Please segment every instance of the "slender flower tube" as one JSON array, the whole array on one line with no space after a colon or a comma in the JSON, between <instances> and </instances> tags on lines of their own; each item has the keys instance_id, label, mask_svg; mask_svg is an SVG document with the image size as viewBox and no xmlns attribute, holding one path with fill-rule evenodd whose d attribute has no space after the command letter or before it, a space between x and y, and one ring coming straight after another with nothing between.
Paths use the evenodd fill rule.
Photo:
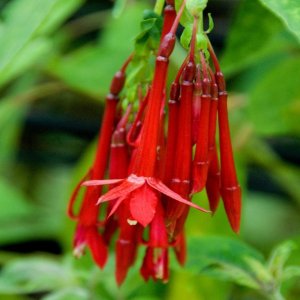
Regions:
<instances>
[{"instance_id":1,"label":"slender flower tube","mask_svg":"<svg viewBox=\"0 0 300 300\"><path fill-rule=\"evenodd\" d=\"M174 162L172 179L170 183L170 188L187 200L189 198L190 190L191 165L192 159L192 110L193 88L194 88L193 81L195 73L195 65L193 60L190 60L186 66L183 72L182 82L180 86L181 90L181 95L179 107L177 141L175 150L176 152L176 159ZM169 234L173 236L176 224L176 220L180 217L185 210L186 206L167 199L166 216L167 222L169 225Z\"/></svg>"},{"instance_id":2,"label":"slender flower tube","mask_svg":"<svg viewBox=\"0 0 300 300\"><path fill-rule=\"evenodd\" d=\"M219 99L218 109L219 131L220 148L221 168L221 194L227 215L232 228L236 232L238 232L240 227L241 203L241 189L237 179L233 156L230 134L227 106L227 95L224 77L221 71L216 56L211 46L210 49L210 54L211 54L216 72L215 77L219 92L218 91Z\"/></svg>"},{"instance_id":3,"label":"slender flower tube","mask_svg":"<svg viewBox=\"0 0 300 300\"><path fill-rule=\"evenodd\" d=\"M200 192L205 186L207 178L208 167L209 161L208 155L209 133L209 120L211 100L211 80L208 73L207 66L203 53L200 54L203 74L202 88L201 103L201 107L199 119L199 124L195 155L193 163L193 186L192 193Z\"/></svg>"},{"instance_id":4,"label":"slender flower tube","mask_svg":"<svg viewBox=\"0 0 300 300\"><path fill-rule=\"evenodd\" d=\"M218 156L216 148L214 148L213 153L211 157L208 170L208 174L206 184L206 190L208 198L211 211L212 211L214 214L217 209L219 203L220 197L220 172Z\"/></svg>"},{"instance_id":5,"label":"slender flower tube","mask_svg":"<svg viewBox=\"0 0 300 300\"><path fill-rule=\"evenodd\" d=\"M93 257L96 262L101 268L105 265L107 258L107 247L102 237L98 232L98 223L99 207L95 206L101 193L101 187L93 187L87 189L80 209L78 217L76 217L73 211L74 203L79 190L77 187L71 197L68 210L69 216L78 220L78 222L74 239L74 254L78 257L82 255L86 245L90 248ZM116 112L117 110L118 96L124 84L126 67L131 59L131 56L122 66L121 70L116 73L112 81L109 93L106 98L106 105L98 142L95 160L89 176L90 180L102 179L104 175L106 168L109 154L110 142L114 125Z\"/></svg>"},{"instance_id":6,"label":"slender flower tube","mask_svg":"<svg viewBox=\"0 0 300 300\"><path fill-rule=\"evenodd\" d=\"M212 79L211 87L212 95L210 109L209 121L208 144L208 155L209 163L207 179L206 184L206 190L209 202L210 208L213 213L215 212L218 206L220 198L220 171L218 155L215 142L216 138L216 125L217 121L218 101L218 87L215 81L214 74L210 68L211 81Z\"/></svg>"}]
</instances>

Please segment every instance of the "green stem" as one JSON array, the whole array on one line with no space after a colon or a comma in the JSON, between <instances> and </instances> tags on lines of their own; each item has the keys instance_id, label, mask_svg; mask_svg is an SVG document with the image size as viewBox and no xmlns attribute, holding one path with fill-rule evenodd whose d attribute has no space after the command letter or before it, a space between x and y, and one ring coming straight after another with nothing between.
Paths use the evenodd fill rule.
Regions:
<instances>
[{"instance_id":1,"label":"green stem","mask_svg":"<svg viewBox=\"0 0 300 300\"><path fill-rule=\"evenodd\" d=\"M154 12L159 15L161 15L164 7L165 0L156 0L156 3L154 8Z\"/></svg>"},{"instance_id":2,"label":"green stem","mask_svg":"<svg viewBox=\"0 0 300 300\"><path fill-rule=\"evenodd\" d=\"M277 290L272 294L267 296L269 300L285 300L285 299L281 294L279 290Z\"/></svg>"}]
</instances>

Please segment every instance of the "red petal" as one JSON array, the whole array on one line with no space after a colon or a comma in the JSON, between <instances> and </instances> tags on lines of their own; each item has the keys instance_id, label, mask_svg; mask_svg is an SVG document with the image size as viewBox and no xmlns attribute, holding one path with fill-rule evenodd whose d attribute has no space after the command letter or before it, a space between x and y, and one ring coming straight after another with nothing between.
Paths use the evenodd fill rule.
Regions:
<instances>
[{"instance_id":1,"label":"red petal","mask_svg":"<svg viewBox=\"0 0 300 300\"><path fill-rule=\"evenodd\" d=\"M156 208L156 212L152 222L151 223L150 227L149 240L148 245L152 247L163 248L167 248L169 244L168 243L168 238L164 220L164 217L162 205L158 203Z\"/></svg>"},{"instance_id":2,"label":"red petal","mask_svg":"<svg viewBox=\"0 0 300 300\"><path fill-rule=\"evenodd\" d=\"M156 207L158 200L156 193L147 185L145 184L134 192L133 192L131 197L130 198L130 211L132 215L133 218L145 227L146 226L152 221L156 210Z\"/></svg>"},{"instance_id":3,"label":"red petal","mask_svg":"<svg viewBox=\"0 0 300 300\"><path fill-rule=\"evenodd\" d=\"M212 158L209 167L207 180L206 185L206 190L209 202L210 208L212 210L213 214L217 209L219 203L220 197L220 174L218 157L217 152L215 147L212 153Z\"/></svg>"},{"instance_id":4,"label":"red petal","mask_svg":"<svg viewBox=\"0 0 300 300\"><path fill-rule=\"evenodd\" d=\"M143 185L143 183L141 184L134 183L127 180L123 180L123 181L121 184L107 192L107 193L99 198L98 204L102 202L106 202L121 197L125 197L133 191Z\"/></svg>"},{"instance_id":5,"label":"red petal","mask_svg":"<svg viewBox=\"0 0 300 300\"><path fill-rule=\"evenodd\" d=\"M153 261L153 254L154 250L152 247L148 247L145 254L142 265L140 271L141 274L145 281L148 281L150 277L153 277L153 271L154 265L152 259Z\"/></svg>"},{"instance_id":6,"label":"red petal","mask_svg":"<svg viewBox=\"0 0 300 300\"><path fill-rule=\"evenodd\" d=\"M235 186L237 187L229 188L222 188L221 190L221 194L224 204L225 209L231 226L234 231L238 233L240 228L241 203L241 190L240 186Z\"/></svg>"},{"instance_id":7,"label":"red petal","mask_svg":"<svg viewBox=\"0 0 300 300\"><path fill-rule=\"evenodd\" d=\"M120 205L126 198L127 196L123 197L120 197L113 206L109 213L107 217L107 219L111 217L116 211Z\"/></svg>"},{"instance_id":8,"label":"red petal","mask_svg":"<svg viewBox=\"0 0 300 300\"><path fill-rule=\"evenodd\" d=\"M127 240L120 238L119 238L116 244L116 280L119 286L121 285L125 278L127 274L129 268L133 263L135 259L136 254L137 244L134 240Z\"/></svg>"},{"instance_id":9,"label":"red petal","mask_svg":"<svg viewBox=\"0 0 300 300\"><path fill-rule=\"evenodd\" d=\"M107 260L108 253L107 248L107 247L104 242L102 237L98 232L96 227L92 227L87 229L87 242L94 260L100 268L103 268Z\"/></svg>"},{"instance_id":10,"label":"red petal","mask_svg":"<svg viewBox=\"0 0 300 300\"><path fill-rule=\"evenodd\" d=\"M208 160L206 161L198 162L194 162L193 169L193 183L192 194L194 194L200 192L204 189L207 179L208 168L209 166L209 162Z\"/></svg>"},{"instance_id":11,"label":"red petal","mask_svg":"<svg viewBox=\"0 0 300 300\"><path fill-rule=\"evenodd\" d=\"M118 183L124 180L125 179L108 179L106 180L92 180L86 181L81 184L84 186L93 186L104 185L108 185Z\"/></svg>"},{"instance_id":12,"label":"red petal","mask_svg":"<svg viewBox=\"0 0 300 300\"><path fill-rule=\"evenodd\" d=\"M203 208L195 204L194 203L183 198L181 196L170 189L164 184L160 181L154 178L148 177L147 179L147 183L152 187L160 192L181 203L185 204L194 208L201 211L205 212L210 213L210 211Z\"/></svg>"},{"instance_id":13,"label":"red petal","mask_svg":"<svg viewBox=\"0 0 300 300\"><path fill-rule=\"evenodd\" d=\"M186 260L186 242L184 232L181 232L178 236L176 240L176 244L174 248L174 249L176 256L178 262L182 265L184 265Z\"/></svg>"}]
</instances>

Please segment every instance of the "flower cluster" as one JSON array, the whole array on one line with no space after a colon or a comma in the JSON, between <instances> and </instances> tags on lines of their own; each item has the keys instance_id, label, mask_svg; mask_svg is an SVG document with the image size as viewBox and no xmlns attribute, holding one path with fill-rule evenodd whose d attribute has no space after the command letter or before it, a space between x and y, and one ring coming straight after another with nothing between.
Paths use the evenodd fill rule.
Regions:
<instances>
[{"instance_id":1,"label":"flower cluster","mask_svg":"<svg viewBox=\"0 0 300 300\"><path fill-rule=\"evenodd\" d=\"M129 103L125 106L126 93L124 86L127 71L135 56L131 55L114 77L111 84L110 91L106 98L106 104L94 164L75 190L69 204L69 216L77 221L77 226L74 241L74 254L79 257L87 246L90 250L93 258L99 267L103 268L107 260L109 244L115 243L116 261L116 280L118 284L122 283L135 260L138 247L142 245L146 248L143 262L140 271L145 280L152 278L166 282L169 276L168 263L169 249L172 247L180 264L184 264L186 253L184 226L190 206L203 212L209 212L191 201L192 195L206 189L211 211L215 213L221 196L230 223L234 231L239 231L241 200L241 191L237 180L233 158L227 112L227 97L224 78L219 66L218 61L206 35L205 39L206 43L198 42L201 18L194 12L188 55L174 77L170 88L167 87L168 65L176 40L175 34L185 5L184 1L176 14L173 1L167 1L164 11L164 19L160 42L157 50L152 82L144 82L137 86L137 99L135 103ZM74 214L74 203L81 185L87 186L79 212ZM218 123L219 143L215 143ZM107 186L108 190L104 192L102 186Z\"/></svg>"}]
</instances>

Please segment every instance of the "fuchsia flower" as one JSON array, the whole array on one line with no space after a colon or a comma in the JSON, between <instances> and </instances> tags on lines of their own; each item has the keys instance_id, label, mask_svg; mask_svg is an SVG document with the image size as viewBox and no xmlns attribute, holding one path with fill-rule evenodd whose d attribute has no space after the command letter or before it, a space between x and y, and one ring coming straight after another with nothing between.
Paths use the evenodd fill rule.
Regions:
<instances>
[{"instance_id":1,"label":"fuchsia flower","mask_svg":"<svg viewBox=\"0 0 300 300\"><path fill-rule=\"evenodd\" d=\"M171 86L168 104L168 119L165 115L165 103L167 99L167 82L169 59L176 41L175 33L185 6L185 0L177 14L174 8L174 1L168 0L165 8L163 29L159 47L157 51L153 78L151 83L141 80L136 87L138 97L137 104L131 101L125 109L122 101L126 99L125 73L130 72L131 61L137 54L133 54L114 77L106 101L106 106L94 163L89 173L77 186L71 198L69 206L69 215L78 222L74 240L74 252L78 257L83 253L85 246L89 248L96 263L102 268L106 263L109 245L115 241L116 263L116 280L119 285L123 282L130 267L134 264L138 247L146 246L144 259L140 271L145 280L149 279L167 281L169 276L169 249L173 249L179 264L185 264L186 250L184 226L190 207L206 213L209 211L192 202L192 195L206 189L211 210L215 213L221 195L231 225L234 231L239 231L241 203L241 194L235 171L230 139L227 111L227 96L224 79L216 57L209 43L206 49L197 47L200 17L195 14L188 55L179 69ZM75 215L73 206L81 184L86 188L79 214ZM220 165L216 139L217 121L219 125L220 149ZM208 51L212 58L214 73L209 62ZM100 210L104 210L105 219L99 219ZM101 188L108 185L108 191L103 193ZM117 239L112 239L113 235L117 235Z\"/></svg>"}]
</instances>

